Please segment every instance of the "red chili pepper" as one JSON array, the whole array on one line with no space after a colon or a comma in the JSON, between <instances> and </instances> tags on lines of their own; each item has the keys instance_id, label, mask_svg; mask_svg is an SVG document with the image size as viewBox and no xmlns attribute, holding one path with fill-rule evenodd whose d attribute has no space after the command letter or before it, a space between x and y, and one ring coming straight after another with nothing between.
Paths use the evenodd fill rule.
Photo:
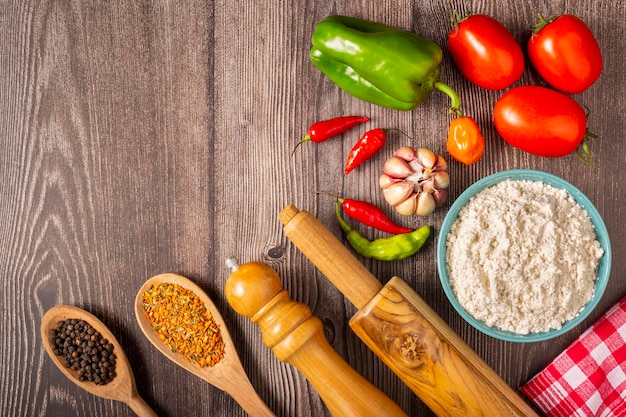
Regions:
<instances>
[{"instance_id":1,"label":"red chili pepper","mask_svg":"<svg viewBox=\"0 0 626 417\"><path fill-rule=\"evenodd\" d=\"M346 163L345 172L347 174L359 165L373 157L384 145L386 141L388 131L398 129L387 129L377 128L366 132L365 132L349 153Z\"/></svg>"},{"instance_id":2,"label":"red chili pepper","mask_svg":"<svg viewBox=\"0 0 626 417\"><path fill-rule=\"evenodd\" d=\"M398 234L409 233L413 231L413 229L403 227L395 223L378 207L366 201L351 199L343 199L331 194L324 193L336 198L340 202L345 213L361 223L366 225L391 234Z\"/></svg>"},{"instance_id":3,"label":"red chili pepper","mask_svg":"<svg viewBox=\"0 0 626 417\"><path fill-rule=\"evenodd\" d=\"M309 128L307 135L297 143L292 153L295 151L298 146L307 141L311 141L318 143L339 135L354 127L359 124L369 121L370 117L358 116L343 116L313 123Z\"/></svg>"},{"instance_id":4,"label":"red chili pepper","mask_svg":"<svg viewBox=\"0 0 626 417\"><path fill-rule=\"evenodd\" d=\"M370 159L383 147L386 142L386 137L387 137L385 129L379 128L378 128L365 132L349 153L346 163L345 170L346 175L359 165Z\"/></svg>"},{"instance_id":5,"label":"red chili pepper","mask_svg":"<svg viewBox=\"0 0 626 417\"><path fill-rule=\"evenodd\" d=\"M391 234L398 234L409 233L413 231L413 229L403 227L395 223L378 207L370 203L364 201L352 199L340 199L339 200L345 213L356 220L364 224Z\"/></svg>"}]
</instances>

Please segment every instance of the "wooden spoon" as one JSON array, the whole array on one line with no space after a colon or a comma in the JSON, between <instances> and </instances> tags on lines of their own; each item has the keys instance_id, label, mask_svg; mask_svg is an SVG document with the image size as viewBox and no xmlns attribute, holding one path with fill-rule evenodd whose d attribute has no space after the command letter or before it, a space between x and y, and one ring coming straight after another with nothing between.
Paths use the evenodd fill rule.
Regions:
<instances>
[{"instance_id":1,"label":"wooden spoon","mask_svg":"<svg viewBox=\"0 0 626 417\"><path fill-rule=\"evenodd\" d=\"M85 390L99 397L125 402L139 417L156 417L157 415L138 394L135 381L130 364L120 344L110 330L96 317L90 313L77 307L63 305L49 309L43 317L41 327L41 335L45 349L58 368L73 382ZM53 342L51 338L51 330L56 327L57 323L67 319L82 319L88 323L114 346L113 352L116 356L116 376L106 385L97 385L91 381L79 381L77 371L66 368L63 358L54 354Z\"/></svg>"},{"instance_id":2,"label":"wooden spoon","mask_svg":"<svg viewBox=\"0 0 626 417\"><path fill-rule=\"evenodd\" d=\"M176 274L166 273L149 278L139 290L135 302L135 311L137 320L141 329L150 342L170 360L192 373L232 396L251 417L275 417L275 415L261 399L249 380L239 358L225 323L217 308L205 292L191 280ZM158 337L157 332L152 329L152 325L146 316L143 309L143 294L153 285L158 285L164 283L176 284L191 291L202 300L215 321L219 326L222 337L225 344L225 350L224 357L214 366L201 367L186 360L180 353L174 352L162 341Z\"/></svg>"}]
</instances>

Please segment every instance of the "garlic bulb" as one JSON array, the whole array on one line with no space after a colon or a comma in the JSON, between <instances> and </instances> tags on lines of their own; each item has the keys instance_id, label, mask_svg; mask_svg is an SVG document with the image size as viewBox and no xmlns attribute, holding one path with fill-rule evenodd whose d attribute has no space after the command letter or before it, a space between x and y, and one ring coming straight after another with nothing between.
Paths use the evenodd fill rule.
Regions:
<instances>
[{"instance_id":1,"label":"garlic bulb","mask_svg":"<svg viewBox=\"0 0 626 417\"><path fill-rule=\"evenodd\" d=\"M442 157L425 148L402 147L397 150L393 156L386 161L383 167L383 173L379 179L379 184L383 191L384 198L390 205L394 206L397 212L403 215L412 215L425 216L432 213L435 209L443 204L447 197L447 190L450 178L446 171L447 163Z\"/></svg>"}]
</instances>

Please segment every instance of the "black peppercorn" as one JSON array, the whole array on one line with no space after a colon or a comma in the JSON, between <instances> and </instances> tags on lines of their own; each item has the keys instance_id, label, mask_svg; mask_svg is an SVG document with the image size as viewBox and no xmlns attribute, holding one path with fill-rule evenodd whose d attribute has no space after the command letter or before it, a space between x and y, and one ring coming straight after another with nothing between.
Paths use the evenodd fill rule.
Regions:
<instances>
[{"instance_id":1,"label":"black peppercorn","mask_svg":"<svg viewBox=\"0 0 626 417\"><path fill-rule=\"evenodd\" d=\"M63 321L59 321L51 331L51 339L54 345L53 350L56 356L62 356L65 360L65 367L78 372L79 381L90 381L100 385L108 384L115 376L115 356L113 352L113 345L89 324L85 320L68 319Z\"/></svg>"}]
</instances>

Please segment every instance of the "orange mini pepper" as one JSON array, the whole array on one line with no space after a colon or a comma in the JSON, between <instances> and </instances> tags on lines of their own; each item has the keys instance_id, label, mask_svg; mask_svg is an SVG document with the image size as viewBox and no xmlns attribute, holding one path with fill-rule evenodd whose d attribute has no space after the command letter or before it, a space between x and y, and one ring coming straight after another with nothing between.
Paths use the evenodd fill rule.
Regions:
<instances>
[{"instance_id":1,"label":"orange mini pepper","mask_svg":"<svg viewBox=\"0 0 626 417\"><path fill-rule=\"evenodd\" d=\"M473 118L466 116L454 118L450 123L447 142L447 150L450 155L457 160L467 165L470 165L478 161L483 155L485 147L485 142L482 134L476 122Z\"/></svg>"}]
</instances>

